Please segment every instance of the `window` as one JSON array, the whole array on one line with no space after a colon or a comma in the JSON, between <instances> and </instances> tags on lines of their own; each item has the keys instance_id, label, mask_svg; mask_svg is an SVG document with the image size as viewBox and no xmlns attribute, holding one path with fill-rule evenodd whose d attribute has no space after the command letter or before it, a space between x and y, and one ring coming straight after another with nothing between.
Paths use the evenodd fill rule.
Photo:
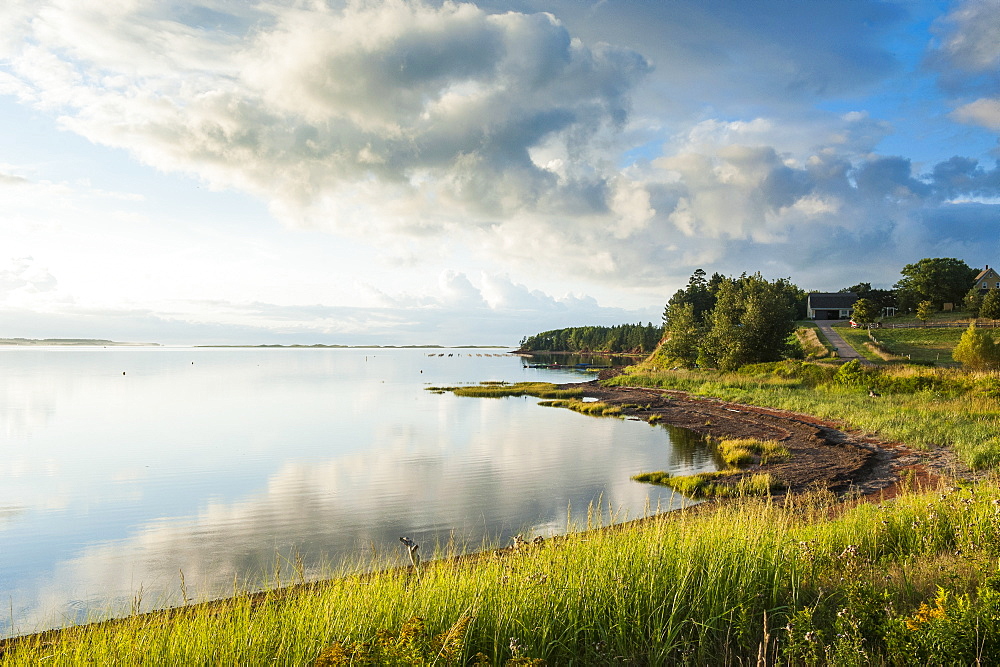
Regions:
<instances>
[{"instance_id":1,"label":"window","mask_svg":"<svg viewBox=\"0 0 1000 667\"><path fill-rule=\"evenodd\" d=\"M988 284L987 281L983 281L982 283L982 287L983 289L987 289L988 288Z\"/></svg>"}]
</instances>

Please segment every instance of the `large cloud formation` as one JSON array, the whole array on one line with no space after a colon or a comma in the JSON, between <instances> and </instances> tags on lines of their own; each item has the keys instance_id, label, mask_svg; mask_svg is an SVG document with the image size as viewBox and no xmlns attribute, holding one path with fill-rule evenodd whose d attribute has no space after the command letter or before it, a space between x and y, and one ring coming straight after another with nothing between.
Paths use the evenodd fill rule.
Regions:
<instances>
[{"instance_id":1,"label":"large cloud formation","mask_svg":"<svg viewBox=\"0 0 1000 667\"><path fill-rule=\"evenodd\" d=\"M652 8L633 3L518 2L510 5L402 0L329 2L189 3L14 0L0 10L0 48L7 64L0 72L0 89L60 116L62 125L98 143L123 148L154 167L196 174L216 187L237 187L262 197L285 223L380 239L462 238L468 246L515 266L530 266L544 256L561 271L607 284L660 286L701 266L726 271L754 270L834 281L834 268L813 268L815 260L881 261L871 280L892 282L899 265L930 253L964 255L981 244L987 210L1000 195L996 168L960 155L930 166L876 151L893 126L862 111L833 113L818 104L845 94L861 95L903 68L891 50L889 31L909 18L902 6L873 0L851 4L850 11L795 7L772 14L735 3L688 3ZM935 24L940 38L926 55L943 88L957 92L952 118L986 128L998 128L996 6L990 0L965 0Z\"/></svg>"},{"instance_id":2,"label":"large cloud formation","mask_svg":"<svg viewBox=\"0 0 1000 667\"><path fill-rule=\"evenodd\" d=\"M64 125L99 143L129 148L150 165L195 172L218 186L241 186L269 198L283 218L298 224L358 225L374 201L389 201L377 217L393 227L408 230L439 226L449 217L484 221L524 209L603 212L612 186L600 171L587 166L593 137L621 126L628 116L630 91L650 67L640 54L604 44L584 46L550 14L489 14L470 4L427 5L420 2L352 2L334 10L321 3L260 4L242 20L245 27L234 35L227 29L238 17L210 29L161 3L141 0L127 3L73 2L15 3L6 10L5 26L14 30L5 42L11 65L7 88L26 100L62 111Z\"/></svg>"}]
</instances>

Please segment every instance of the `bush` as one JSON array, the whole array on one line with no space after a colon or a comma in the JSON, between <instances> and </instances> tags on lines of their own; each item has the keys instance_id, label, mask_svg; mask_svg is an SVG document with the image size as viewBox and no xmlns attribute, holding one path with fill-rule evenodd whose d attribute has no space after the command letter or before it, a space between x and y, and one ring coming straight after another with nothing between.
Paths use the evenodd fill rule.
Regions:
<instances>
[{"instance_id":1,"label":"bush","mask_svg":"<svg viewBox=\"0 0 1000 667\"><path fill-rule=\"evenodd\" d=\"M858 387L871 385L873 380L877 377L878 372L873 369L865 368L857 359L848 362L839 367L834 376L836 383L846 386Z\"/></svg>"},{"instance_id":2,"label":"bush","mask_svg":"<svg viewBox=\"0 0 1000 667\"><path fill-rule=\"evenodd\" d=\"M1000 350L991 335L976 328L973 322L960 339L952 354L953 359L962 363L965 367L976 370L994 369L1000 366Z\"/></svg>"}]
</instances>

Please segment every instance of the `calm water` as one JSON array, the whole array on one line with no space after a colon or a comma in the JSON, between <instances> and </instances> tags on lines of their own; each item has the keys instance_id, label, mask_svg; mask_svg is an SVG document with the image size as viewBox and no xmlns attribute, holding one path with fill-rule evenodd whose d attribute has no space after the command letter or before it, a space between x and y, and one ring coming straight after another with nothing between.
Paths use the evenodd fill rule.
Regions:
<instances>
[{"instance_id":1,"label":"calm water","mask_svg":"<svg viewBox=\"0 0 1000 667\"><path fill-rule=\"evenodd\" d=\"M142 610L181 603L180 571L192 598L226 595L237 581L251 589L274 577L275 563L301 560L308 576L319 577L331 563L405 557L398 536L416 538L425 557L450 539L471 549L490 539L507 543L515 533L548 535L566 530L567 517L584 522L588 505L600 501L606 520L612 508L618 521L671 505L671 491L630 481L632 473L664 469L682 474L715 468L710 453L692 434L638 422L587 417L565 410L539 407L532 398L474 399L424 391L425 386L497 380L583 381L593 376L575 371L528 368L522 359L495 351L417 350L119 348L0 348L0 634L19 634L127 611L138 601Z\"/></svg>"}]
</instances>

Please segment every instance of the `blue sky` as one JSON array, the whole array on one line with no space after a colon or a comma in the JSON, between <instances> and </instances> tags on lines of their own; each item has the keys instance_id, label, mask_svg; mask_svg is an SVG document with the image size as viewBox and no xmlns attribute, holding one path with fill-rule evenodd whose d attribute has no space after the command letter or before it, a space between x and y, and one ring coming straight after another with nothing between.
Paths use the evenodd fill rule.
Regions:
<instances>
[{"instance_id":1,"label":"blue sky","mask_svg":"<svg viewBox=\"0 0 1000 667\"><path fill-rule=\"evenodd\" d=\"M0 16L0 336L93 337L173 343L513 344L523 335L561 326L658 320L664 303L695 269L790 278L805 289L834 290L863 280L888 288L903 265L929 256L960 257L973 266L999 263L1000 2L989 0L944 2L844 0L646 1L521 0L512 2L304 1L7 0Z\"/></svg>"}]
</instances>

